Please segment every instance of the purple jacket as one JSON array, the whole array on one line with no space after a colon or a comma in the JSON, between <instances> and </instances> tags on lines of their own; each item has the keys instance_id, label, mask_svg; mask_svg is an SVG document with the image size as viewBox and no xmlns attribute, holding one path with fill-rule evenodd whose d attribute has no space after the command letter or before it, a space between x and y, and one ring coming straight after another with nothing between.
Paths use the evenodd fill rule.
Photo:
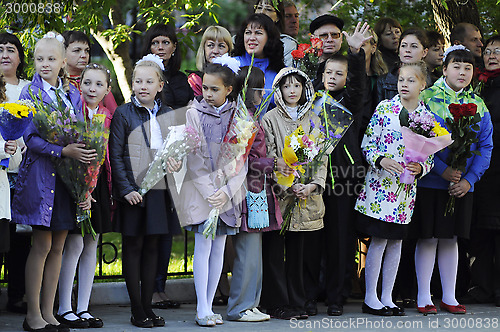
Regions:
<instances>
[{"instance_id":1,"label":"purple jacket","mask_svg":"<svg viewBox=\"0 0 500 332\"><path fill-rule=\"evenodd\" d=\"M36 128L32 122L27 129L23 137L27 147L27 150L19 169L19 174L15 189L15 193L12 204L12 221L21 224L50 226L54 197L56 173L51 161L51 157L62 157L62 146L51 144L39 136ZM27 99L32 100L28 90L31 90L36 97L41 90L42 98L44 103L51 103L52 101L48 94L43 90L43 85L41 77L36 73L33 78L32 83L25 86L20 95L19 99ZM74 86L70 84L70 89L68 97L74 107L78 118L83 120L81 99L80 94Z\"/></svg>"}]
</instances>

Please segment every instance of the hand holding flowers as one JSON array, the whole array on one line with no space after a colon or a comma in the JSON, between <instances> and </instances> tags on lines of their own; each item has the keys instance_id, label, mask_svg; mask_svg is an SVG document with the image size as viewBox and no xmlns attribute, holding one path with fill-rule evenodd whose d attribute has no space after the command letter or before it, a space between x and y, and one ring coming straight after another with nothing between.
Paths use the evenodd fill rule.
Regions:
<instances>
[{"instance_id":1,"label":"hand holding flowers","mask_svg":"<svg viewBox=\"0 0 500 332\"><path fill-rule=\"evenodd\" d=\"M5 142L4 149L5 153L12 155L14 155L17 149L17 142L14 140L9 140Z\"/></svg>"}]
</instances>

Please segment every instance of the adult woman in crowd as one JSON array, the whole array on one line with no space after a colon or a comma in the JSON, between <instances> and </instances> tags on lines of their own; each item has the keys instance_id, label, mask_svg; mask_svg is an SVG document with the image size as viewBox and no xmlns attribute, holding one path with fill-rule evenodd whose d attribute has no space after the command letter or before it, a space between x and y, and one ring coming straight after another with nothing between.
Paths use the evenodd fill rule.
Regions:
<instances>
[{"instance_id":1,"label":"adult woman in crowd","mask_svg":"<svg viewBox=\"0 0 500 332\"><path fill-rule=\"evenodd\" d=\"M500 208L498 204L500 194L497 189L500 184L500 75L500 35L495 35L486 41L483 56L485 68L479 74L480 93L490 113L493 125L493 149L489 167L485 172L480 181L476 183L474 194L473 226L471 230L471 244L472 254L475 258L471 268L471 286L469 294L474 302L490 302L493 298L496 306L500 306Z\"/></svg>"},{"instance_id":2,"label":"adult woman in crowd","mask_svg":"<svg viewBox=\"0 0 500 332\"><path fill-rule=\"evenodd\" d=\"M233 48L233 42L230 33L226 28L219 26L209 26L205 31L202 37L202 39L196 55L196 68L199 70L191 72L188 77L188 82L194 92L194 96L198 96L202 95L202 73L203 69L207 63L211 63L215 58L231 52Z\"/></svg>"},{"instance_id":3,"label":"adult woman in crowd","mask_svg":"<svg viewBox=\"0 0 500 332\"><path fill-rule=\"evenodd\" d=\"M382 54L382 56L390 72L398 65L399 61L398 53L400 38L403 30L401 24L397 20L392 18L385 17L378 20L374 27L374 30L377 35L380 42L378 47Z\"/></svg>"},{"instance_id":4,"label":"adult woman in crowd","mask_svg":"<svg viewBox=\"0 0 500 332\"><path fill-rule=\"evenodd\" d=\"M272 93L272 83L278 71L284 67L283 58L283 47L279 36L279 32L271 19L267 16L263 14L252 14L242 24L236 36L233 54L240 62L240 67L248 66L251 64L252 54L254 54L254 61L253 65L263 71L265 75L265 94L262 100L266 100L267 96ZM274 98L271 97L260 114L260 117L264 115L269 106L274 107Z\"/></svg>"},{"instance_id":5,"label":"adult woman in crowd","mask_svg":"<svg viewBox=\"0 0 500 332\"><path fill-rule=\"evenodd\" d=\"M194 96L186 75L180 71L181 61L181 55L175 30L175 25L156 24L149 29L146 34L143 53L144 56L151 53L159 56L163 60L164 68L163 74L165 79L162 92L162 101L174 109L186 106ZM168 224L168 233L160 235L157 270L152 301L153 308L178 308L180 304L169 299L165 292L165 286L172 245L172 236L176 234L180 234L180 227L177 215L175 211L174 204L169 195L169 200L165 203L170 205L170 212L166 221Z\"/></svg>"},{"instance_id":6,"label":"adult woman in crowd","mask_svg":"<svg viewBox=\"0 0 500 332\"><path fill-rule=\"evenodd\" d=\"M24 270L31 243L31 228L20 225L10 224L10 243L9 254L7 255L5 264L8 271L8 296L7 309L14 312L22 313L26 313L26 303L22 301L25 291ZM5 81L6 95L6 102L13 102L19 99L20 94L24 86L30 83L23 78L25 62L24 48L18 38L13 34L5 32L0 34L0 69L3 73ZM10 185L12 190L17 179L18 167L14 168L10 167L7 171ZM8 228L0 230L1 243L8 243L2 236L6 237L9 236L8 224L4 224ZM18 145L24 149L24 142L21 137L18 141ZM16 154L11 158L21 158L21 154ZM17 162L19 165L20 159Z\"/></svg>"},{"instance_id":7,"label":"adult woman in crowd","mask_svg":"<svg viewBox=\"0 0 500 332\"><path fill-rule=\"evenodd\" d=\"M186 106L189 101L193 99L193 92L189 85L187 77L184 73L180 71L181 63L181 53L176 34L174 25L156 24L148 29L145 37L143 55L152 54L158 55L162 59L165 68L164 72L165 80L162 95L163 100L166 104L174 109Z\"/></svg>"},{"instance_id":8,"label":"adult woman in crowd","mask_svg":"<svg viewBox=\"0 0 500 332\"><path fill-rule=\"evenodd\" d=\"M283 60L286 66L293 66L293 58L291 54L293 50L297 49L298 44L296 40L290 36L283 33L284 29L284 19L285 11L284 2L280 1L276 7L272 4L274 3L270 0L257 0L254 6L254 12L257 14L264 14L270 17L273 21L278 29L280 33L280 39L283 44L284 53Z\"/></svg>"}]
</instances>

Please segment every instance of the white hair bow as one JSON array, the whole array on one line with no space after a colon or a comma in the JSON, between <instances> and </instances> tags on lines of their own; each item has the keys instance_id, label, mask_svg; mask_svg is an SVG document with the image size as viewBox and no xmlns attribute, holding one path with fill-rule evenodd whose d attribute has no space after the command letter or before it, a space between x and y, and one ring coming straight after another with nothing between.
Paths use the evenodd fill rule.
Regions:
<instances>
[{"instance_id":1,"label":"white hair bow","mask_svg":"<svg viewBox=\"0 0 500 332\"><path fill-rule=\"evenodd\" d=\"M48 32L41 38L51 39L49 38L54 38L60 42L64 44L65 40L63 36L60 34L56 33L52 31Z\"/></svg>"},{"instance_id":2,"label":"white hair bow","mask_svg":"<svg viewBox=\"0 0 500 332\"><path fill-rule=\"evenodd\" d=\"M445 62L447 55L453 51L458 50L465 50L470 52L471 51L464 46L462 45L452 45L454 46L450 46L444 53L443 58L443 63Z\"/></svg>"},{"instance_id":3,"label":"white hair bow","mask_svg":"<svg viewBox=\"0 0 500 332\"><path fill-rule=\"evenodd\" d=\"M162 59L157 55L153 54L150 53L145 56L135 63L137 65L144 61L150 61L155 63L159 66L162 71L166 70L165 69Z\"/></svg>"},{"instance_id":4,"label":"white hair bow","mask_svg":"<svg viewBox=\"0 0 500 332\"><path fill-rule=\"evenodd\" d=\"M229 68L237 75L240 69L240 62L235 58L230 57L227 53L223 55L219 57L216 57L213 61L213 63L219 64L225 66Z\"/></svg>"}]
</instances>

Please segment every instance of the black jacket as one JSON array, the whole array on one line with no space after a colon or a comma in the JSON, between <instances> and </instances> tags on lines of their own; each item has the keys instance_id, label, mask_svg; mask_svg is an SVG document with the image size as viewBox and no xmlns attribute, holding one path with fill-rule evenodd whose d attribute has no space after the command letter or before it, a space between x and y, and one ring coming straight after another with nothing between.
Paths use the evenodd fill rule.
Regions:
<instances>
[{"instance_id":1,"label":"black jacket","mask_svg":"<svg viewBox=\"0 0 500 332\"><path fill-rule=\"evenodd\" d=\"M393 51L386 48L381 45L380 45L378 49L379 49L382 55L382 57L387 66L389 72L390 72L395 68L399 67L399 60L400 62L399 56L397 51Z\"/></svg>"},{"instance_id":2,"label":"black jacket","mask_svg":"<svg viewBox=\"0 0 500 332\"><path fill-rule=\"evenodd\" d=\"M364 172L359 169L362 165L363 158L360 146L360 134L363 110L363 105L367 96L367 81L365 59L365 54L362 48L359 53L355 54L348 52L348 74L346 88L330 93L332 97L348 109L353 115L354 121L331 155L333 176L336 181L345 181L350 179L364 177ZM332 176L329 168L328 177Z\"/></svg>"},{"instance_id":3,"label":"black jacket","mask_svg":"<svg viewBox=\"0 0 500 332\"><path fill-rule=\"evenodd\" d=\"M474 194L474 202L477 213L477 217L475 221L475 225L482 228L495 229L500 230L500 161L500 77L487 80L489 81L482 87L481 95L490 113L493 126L493 148L491 158L490 165L481 178L475 185Z\"/></svg>"},{"instance_id":4,"label":"black jacket","mask_svg":"<svg viewBox=\"0 0 500 332\"><path fill-rule=\"evenodd\" d=\"M186 106L194 97L194 93L189 84L187 76L182 72L178 71L171 76L167 71L164 71L166 81L163 88L162 95L163 100L165 104L175 109Z\"/></svg>"},{"instance_id":5,"label":"black jacket","mask_svg":"<svg viewBox=\"0 0 500 332\"><path fill-rule=\"evenodd\" d=\"M398 78L398 74L399 66L395 66L391 71L384 75L378 77L377 82L377 102L375 106L382 101L387 99L391 99L398 94L397 86Z\"/></svg>"}]
</instances>

